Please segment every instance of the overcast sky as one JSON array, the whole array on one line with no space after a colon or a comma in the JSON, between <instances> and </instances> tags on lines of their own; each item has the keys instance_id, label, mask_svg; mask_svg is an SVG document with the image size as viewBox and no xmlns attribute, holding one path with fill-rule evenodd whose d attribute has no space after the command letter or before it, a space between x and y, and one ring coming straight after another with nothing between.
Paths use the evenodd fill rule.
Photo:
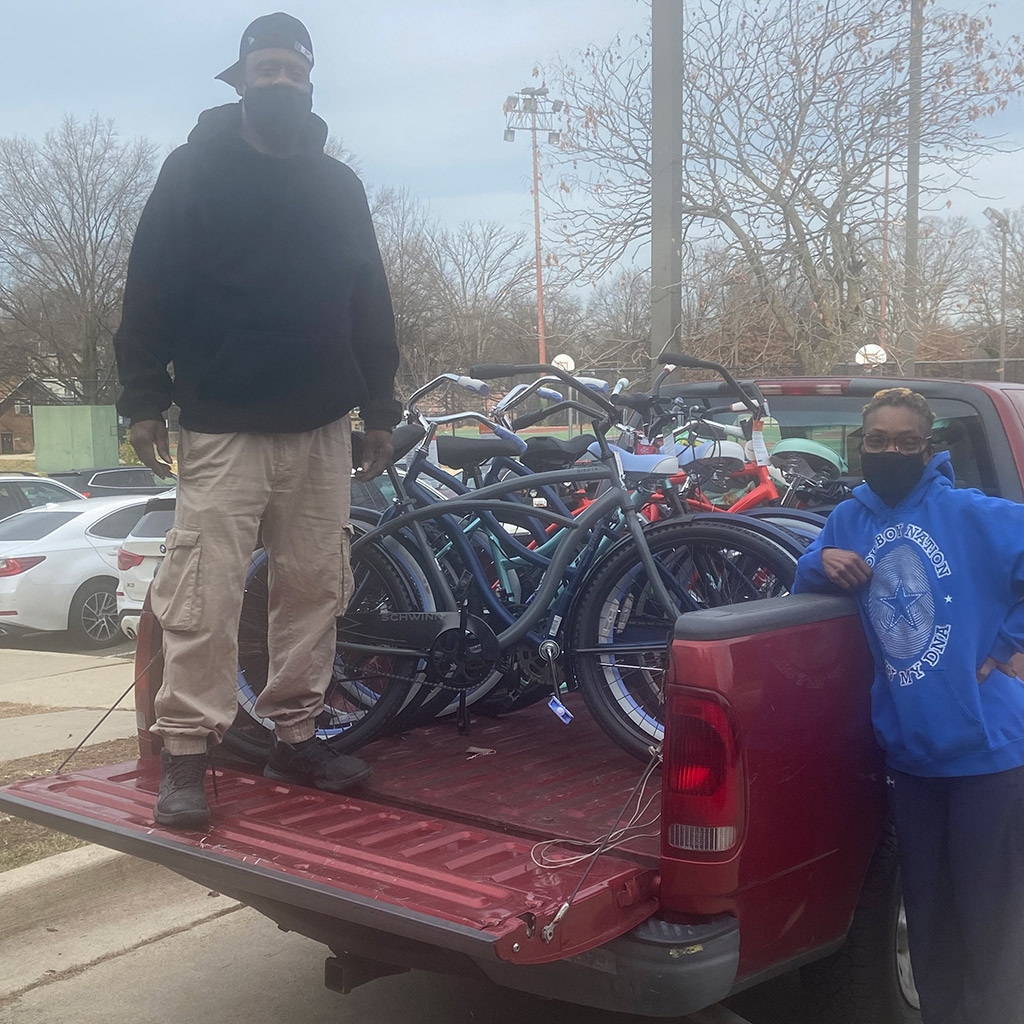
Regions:
<instances>
[{"instance_id":1,"label":"overcast sky","mask_svg":"<svg viewBox=\"0 0 1024 1024\"><path fill-rule=\"evenodd\" d=\"M531 68L555 55L644 30L649 8L639 0L361 0L297 0L286 8L307 23L316 55L314 108L357 156L367 185L406 186L448 223L489 218L529 227L532 222L528 185L530 155L527 137L504 144L502 104L506 94L532 82ZM40 135L67 113L86 118L92 111L115 120L125 136L147 135L164 149L183 142L201 109L236 99L232 90L213 76L236 60L240 33L252 18L276 8L242 0L2 0L4 101L0 109L0 134ZM1024 153L992 159L979 169L979 186L990 198L956 197L953 210L978 219L986 203L1012 208L1024 205ZM993 14L1000 34L1024 33L1024 3L1002 0ZM1024 140L1024 118L1019 100L1000 121L1000 129Z\"/></svg>"}]
</instances>

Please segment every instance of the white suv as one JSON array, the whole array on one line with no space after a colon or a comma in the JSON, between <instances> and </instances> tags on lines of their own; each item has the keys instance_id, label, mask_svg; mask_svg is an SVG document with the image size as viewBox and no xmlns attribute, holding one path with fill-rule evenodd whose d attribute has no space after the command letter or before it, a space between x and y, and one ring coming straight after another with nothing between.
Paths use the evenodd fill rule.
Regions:
<instances>
[{"instance_id":1,"label":"white suv","mask_svg":"<svg viewBox=\"0 0 1024 1024\"><path fill-rule=\"evenodd\" d=\"M116 596L119 622L122 633L135 640L144 602L154 576L166 553L165 538L174 521L174 497L152 499L148 502L146 512L122 543L117 559L118 581Z\"/></svg>"}]
</instances>

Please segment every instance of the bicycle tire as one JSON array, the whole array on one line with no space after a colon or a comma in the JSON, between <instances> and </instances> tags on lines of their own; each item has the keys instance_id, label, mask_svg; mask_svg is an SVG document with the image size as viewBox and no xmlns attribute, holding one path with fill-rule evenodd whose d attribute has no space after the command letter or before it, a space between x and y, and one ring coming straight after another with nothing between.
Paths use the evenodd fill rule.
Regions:
<instances>
[{"instance_id":1,"label":"bicycle tire","mask_svg":"<svg viewBox=\"0 0 1024 1024\"><path fill-rule=\"evenodd\" d=\"M590 712L613 741L640 759L649 758L649 748L663 739L663 684L673 621L656 600L633 544L624 542L611 552L582 588L570 627L569 653L572 675ZM704 607L713 607L788 594L795 572L796 556L771 537L758 535L756 519L741 528L731 524L670 520L645 531L653 556L663 568L679 605L678 614ZM630 648L626 663L612 651L617 646ZM707 576L717 569L723 577L717 584Z\"/></svg>"},{"instance_id":2,"label":"bicycle tire","mask_svg":"<svg viewBox=\"0 0 1024 1024\"><path fill-rule=\"evenodd\" d=\"M417 659L381 659L377 665L370 658L371 674L360 676L361 665L347 666L336 652L332 678L327 687L324 710L317 719L317 735L337 752L351 751L382 736L407 701L418 666ZM265 685L269 661L267 643L267 553L258 551L250 564L239 627L238 710L235 721L224 737L225 746L249 760L264 760L269 753L272 723L255 715L255 701ZM356 583L349 609L354 610L369 602L376 608L386 602L391 611L421 611L410 582L384 550L370 546L353 559L352 570Z\"/></svg>"}]
</instances>

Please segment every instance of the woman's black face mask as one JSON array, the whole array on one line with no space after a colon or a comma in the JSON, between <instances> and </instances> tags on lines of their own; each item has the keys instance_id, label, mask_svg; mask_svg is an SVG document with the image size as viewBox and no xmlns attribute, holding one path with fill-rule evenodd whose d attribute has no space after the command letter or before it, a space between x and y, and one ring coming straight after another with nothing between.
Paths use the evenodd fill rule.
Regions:
<instances>
[{"instance_id":1,"label":"woman's black face mask","mask_svg":"<svg viewBox=\"0 0 1024 1024\"><path fill-rule=\"evenodd\" d=\"M861 456L862 471L865 483L888 505L894 506L911 493L920 481L927 461L923 455L904 455L896 451L888 451L873 453L862 451Z\"/></svg>"},{"instance_id":2,"label":"woman's black face mask","mask_svg":"<svg viewBox=\"0 0 1024 1024\"><path fill-rule=\"evenodd\" d=\"M266 86L250 87L246 89L243 99L247 119L260 136L275 147L284 148L295 144L306 117L312 110L312 97L309 93L285 84L275 84Z\"/></svg>"}]
</instances>

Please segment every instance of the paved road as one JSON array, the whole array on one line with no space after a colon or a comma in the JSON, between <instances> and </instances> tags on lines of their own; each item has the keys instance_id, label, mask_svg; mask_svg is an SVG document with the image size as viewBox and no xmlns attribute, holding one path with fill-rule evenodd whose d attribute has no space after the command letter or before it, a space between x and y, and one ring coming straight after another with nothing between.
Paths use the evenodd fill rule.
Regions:
<instances>
[{"instance_id":1,"label":"paved road","mask_svg":"<svg viewBox=\"0 0 1024 1024\"><path fill-rule=\"evenodd\" d=\"M376 980L343 997L323 987L324 948L300 936L284 933L250 909L242 909L108 958L89 967L35 987L0 1008L2 1024L50 1024L58 1019L83 1024L164 1024L168 1021L216 1021L220 1024L265 1024L291 1021L308 1024L439 1024L621 1024L642 1019L584 1009L497 988L487 982L452 978L418 972ZM753 1024L824 1024L794 1006L802 997L790 978L733 1001L733 1008Z\"/></svg>"},{"instance_id":2,"label":"paved road","mask_svg":"<svg viewBox=\"0 0 1024 1024\"><path fill-rule=\"evenodd\" d=\"M59 632L33 634L22 637L0 636L0 664L5 650L18 651L31 651L73 654L102 658L111 657L129 658L134 657L135 641L124 637L112 646L98 650L86 650L67 633Z\"/></svg>"}]
</instances>

